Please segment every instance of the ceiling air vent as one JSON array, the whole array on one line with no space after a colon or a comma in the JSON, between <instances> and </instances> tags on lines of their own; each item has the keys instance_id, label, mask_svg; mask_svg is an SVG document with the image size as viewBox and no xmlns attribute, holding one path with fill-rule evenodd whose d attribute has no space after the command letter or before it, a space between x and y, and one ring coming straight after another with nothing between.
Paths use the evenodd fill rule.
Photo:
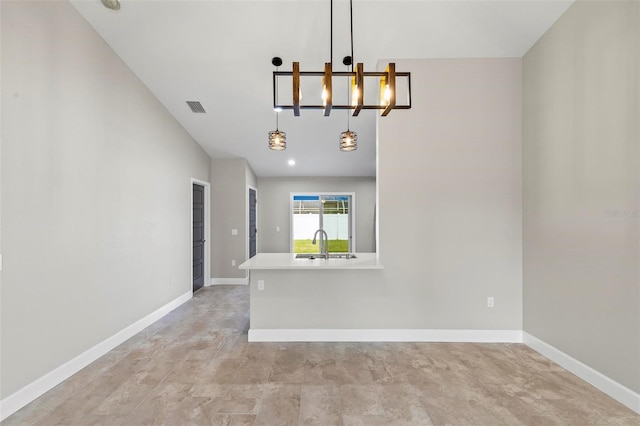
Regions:
<instances>
[{"instance_id":1,"label":"ceiling air vent","mask_svg":"<svg viewBox=\"0 0 640 426\"><path fill-rule=\"evenodd\" d=\"M187 105L189 106L193 113L206 113L202 105L199 101L186 101Z\"/></svg>"}]
</instances>

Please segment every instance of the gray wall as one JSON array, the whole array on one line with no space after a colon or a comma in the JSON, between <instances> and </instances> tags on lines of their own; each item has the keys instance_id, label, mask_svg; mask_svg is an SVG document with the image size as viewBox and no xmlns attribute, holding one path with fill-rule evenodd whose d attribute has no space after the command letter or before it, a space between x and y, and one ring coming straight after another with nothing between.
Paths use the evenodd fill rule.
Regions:
<instances>
[{"instance_id":1,"label":"gray wall","mask_svg":"<svg viewBox=\"0 0 640 426\"><path fill-rule=\"evenodd\" d=\"M247 186L257 189L258 183L258 179L248 162L246 164L246 178Z\"/></svg>"},{"instance_id":2,"label":"gray wall","mask_svg":"<svg viewBox=\"0 0 640 426\"><path fill-rule=\"evenodd\" d=\"M394 296L393 305L399 309L398 315L406 315L403 311L412 312L418 324L432 328L522 329L521 114L521 59L466 59L398 61L395 69L407 69L412 72L413 109L406 111L397 111L379 120L378 176L379 190L380 252L388 279L386 283ZM487 296L495 296L495 308L487 308Z\"/></svg>"},{"instance_id":3,"label":"gray wall","mask_svg":"<svg viewBox=\"0 0 640 426\"><path fill-rule=\"evenodd\" d=\"M375 252L375 231L374 227L375 209L375 177L288 177L286 178L259 178L259 198L258 207L259 221L258 228L259 252L290 252L291 192L355 192L356 232L356 252ZM280 227L280 232L276 232L276 227Z\"/></svg>"},{"instance_id":4,"label":"gray wall","mask_svg":"<svg viewBox=\"0 0 640 426\"><path fill-rule=\"evenodd\" d=\"M1 293L1 398L7 396L183 294L191 290L191 177L208 180L210 159L68 2L1 2L2 75L2 252L4 260Z\"/></svg>"},{"instance_id":5,"label":"gray wall","mask_svg":"<svg viewBox=\"0 0 640 426\"><path fill-rule=\"evenodd\" d=\"M239 158L224 158L222 159L213 159L211 163L211 205L211 258L212 278L219 279L234 278L234 279L246 277L246 272L237 268L248 258L248 186L256 187L256 178L253 171L245 159ZM238 229L238 235L232 235L231 229ZM234 259L237 266L231 266Z\"/></svg>"},{"instance_id":6,"label":"gray wall","mask_svg":"<svg viewBox=\"0 0 640 426\"><path fill-rule=\"evenodd\" d=\"M640 7L638 2L576 2L524 57L524 116L523 135L524 193L524 330L635 391L640 392L640 325L639 222L640 166L639 162L640 72Z\"/></svg>"},{"instance_id":7,"label":"gray wall","mask_svg":"<svg viewBox=\"0 0 640 426\"><path fill-rule=\"evenodd\" d=\"M308 273L302 280L303 272L281 272L287 283L296 280L296 288L279 288L272 271L252 271L251 280L267 279L264 291L252 293L252 328L291 328L292 323L301 328L461 329L522 330L521 91L521 59L460 59L456 60L417 60L397 61L397 69L411 71L414 103L410 110L392 112L388 117L379 119L379 153L378 162L380 257L385 269L378 271L349 271L349 282L336 285L330 278L336 272ZM495 296L495 308L487 308L487 296ZM262 205L266 194L261 190Z\"/></svg>"}]
</instances>

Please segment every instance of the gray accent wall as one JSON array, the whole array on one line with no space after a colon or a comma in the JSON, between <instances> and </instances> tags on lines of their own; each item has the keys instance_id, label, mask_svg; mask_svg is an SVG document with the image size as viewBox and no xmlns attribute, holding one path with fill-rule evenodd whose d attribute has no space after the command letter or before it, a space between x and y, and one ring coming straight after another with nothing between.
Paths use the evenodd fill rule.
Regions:
<instances>
[{"instance_id":1,"label":"gray accent wall","mask_svg":"<svg viewBox=\"0 0 640 426\"><path fill-rule=\"evenodd\" d=\"M373 271L330 271L316 272L284 271L279 274L286 279L285 287L279 287L277 273L272 271L251 271L251 280L265 279L265 291L251 292L261 299L258 313L252 310L252 328L291 328L291 323L300 328L339 328L505 330L522 330L522 277L521 60L517 58L498 59L398 60L396 68L412 72L413 107L379 119L378 166L380 257L385 269ZM266 202L265 179L259 181L261 210ZM488 296L495 297L495 308L487 308ZM343 281L331 280L340 273ZM261 235L264 252L265 235ZM278 246L273 251L284 251Z\"/></svg>"},{"instance_id":2,"label":"gray accent wall","mask_svg":"<svg viewBox=\"0 0 640 426\"><path fill-rule=\"evenodd\" d=\"M524 330L636 392L640 392L640 179L640 3L629 1L577 1L524 56L523 186L524 191Z\"/></svg>"},{"instance_id":3,"label":"gray accent wall","mask_svg":"<svg viewBox=\"0 0 640 426\"><path fill-rule=\"evenodd\" d=\"M211 258L212 278L220 280L245 278L247 274L244 270L239 270L238 266L248 258L248 186L256 187L257 180L255 174L246 160L241 158L216 158L211 161ZM238 229L238 235L232 235L232 229ZM234 259L237 266L231 266Z\"/></svg>"},{"instance_id":4,"label":"gray accent wall","mask_svg":"<svg viewBox=\"0 0 640 426\"><path fill-rule=\"evenodd\" d=\"M376 187L375 178L371 177L298 177L264 178L258 180L259 188L258 212L259 216L258 231L259 252L274 253L290 251L291 229L291 193L344 192L355 192L356 247L354 251L359 252L375 252L375 231L374 227ZM278 226L281 231L275 231Z\"/></svg>"},{"instance_id":5,"label":"gray accent wall","mask_svg":"<svg viewBox=\"0 0 640 426\"><path fill-rule=\"evenodd\" d=\"M1 391L2 399L191 290L191 177L208 181L210 158L68 2L1 1L2 78L1 85L2 126L2 247L3 260L1 296Z\"/></svg>"}]
</instances>

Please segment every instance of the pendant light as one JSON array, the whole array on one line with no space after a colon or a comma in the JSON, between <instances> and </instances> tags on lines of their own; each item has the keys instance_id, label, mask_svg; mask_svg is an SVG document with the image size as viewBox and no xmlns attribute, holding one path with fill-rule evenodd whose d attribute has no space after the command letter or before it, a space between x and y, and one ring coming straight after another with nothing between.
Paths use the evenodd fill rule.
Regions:
<instances>
[{"instance_id":1,"label":"pendant light","mask_svg":"<svg viewBox=\"0 0 640 426\"><path fill-rule=\"evenodd\" d=\"M286 133L278 130L278 121L279 111L276 111L276 131L269 131L269 149L277 151L282 151L286 149Z\"/></svg>"},{"instance_id":2,"label":"pendant light","mask_svg":"<svg viewBox=\"0 0 640 426\"><path fill-rule=\"evenodd\" d=\"M340 151L346 152L355 151L357 148L357 133L350 130L349 128L350 114L349 110L347 110L347 131L341 133L340 138ZM353 62L351 56L348 56L343 59L343 63L349 68L350 65L353 72ZM348 84L347 91L347 96L348 98L352 96L351 92L351 83ZM352 44L353 47L353 41Z\"/></svg>"},{"instance_id":3,"label":"pendant light","mask_svg":"<svg viewBox=\"0 0 640 426\"><path fill-rule=\"evenodd\" d=\"M275 129L277 130L269 132L269 149L277 151L282 151L286 149L286 133L278 130L278 128ZM278 120L278 116L279 112L276 112L276 123Z\"/></svg>"},{"instance_id":4,"label":"pendant light","mask_svg":"<svg viewBox=\"0 0 640 426\"><path fill-rule=\"evenodd\" d=\"M355 151L357 148L357 133L350 130L349 125L350 115L351 115L349 110L347 110L347 131L340 134L340 150L346 152ZM350 13L350 40L351 56L343 57L343 63L347 68L347 72L350 68L351 74L354 71L353 66L354 59L353 57L354 53L353 42L353 15L352 0L349 1ZM357 100L358 94L349 92L352 90L359 91L361 87L357 85L354 87L353 83L355 82L355 75L351 82L348 82L347 89L347 99L353 99L354 95Z\"/></svg>"},{"instance_id":5,"label":"pendant light","mask_svg":"<svg viewBox=\"0 0 640 426\"><path fill-rule=\"evenodd\" d=\"M276 130L268 132L269 138L269 149L277 151L284 151L286 148L286 133L279 130L279 113L281 110L281 108L274 108L276 115ZM272 60L272 64L278 68L282 63L282 59L278 57L274 57ZM274 90L277 90L277 83L275 87L274 85Z\"/></svg>"},{"instance_id":6,"label":"pendant light","mask_svg":"<svg viewBox=\"0 0 640 426\"><path fill-rule=\"evenodd\" d=\"M340 150L344 152L355 151L357 148L357 133L352 131L348 130L341 133L340 142Z\"/></svg>"}]
</instances>

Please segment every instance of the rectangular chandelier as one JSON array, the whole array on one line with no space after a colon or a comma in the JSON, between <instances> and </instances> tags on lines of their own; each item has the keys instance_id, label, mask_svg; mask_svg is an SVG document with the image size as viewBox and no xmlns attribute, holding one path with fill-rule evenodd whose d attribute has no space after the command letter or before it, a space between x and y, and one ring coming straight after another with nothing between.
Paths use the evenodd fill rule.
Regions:
<instances>
[{"instance_id":1,"label":"rectangular chandelier","mask_svg":"<svg viewBox=\"0 0 640 426\"><path fill-rule=\"evenodd\" d=\"M361 110L381 110L381 116L386 116L394 109L411 109L411 79L410 72L396 72L394 63L389 63L384 72L365 72L363 63L358 63L353 71L340 71L336 72L332 70L332 62L325 63L324 71L301 71L299 62L293 62L292 71L273 71L273 104L274 110L294 110L294 116L300 116L300 110L309 109L323 110L324 116L329 116L332 109L341 110L353 110L352 116L358 116ZM280 102L279 98L278 87L286 87L286 85L279 84L281 80L291 78L291 103ZM374 80L379 89L376 101L365 100L365 81ZM349 87L349 99L343 103L335 103L333 88ZM321 95L321 103L304 103L301 95L309 90L319 91ZM302 88L302 77L322 77L322 87L317 86L313 89ZM404 88L404 95L399 97L397 91L400 86ZM342 79L343 83L337 81Z\"/></svg>"}]
</instances>

